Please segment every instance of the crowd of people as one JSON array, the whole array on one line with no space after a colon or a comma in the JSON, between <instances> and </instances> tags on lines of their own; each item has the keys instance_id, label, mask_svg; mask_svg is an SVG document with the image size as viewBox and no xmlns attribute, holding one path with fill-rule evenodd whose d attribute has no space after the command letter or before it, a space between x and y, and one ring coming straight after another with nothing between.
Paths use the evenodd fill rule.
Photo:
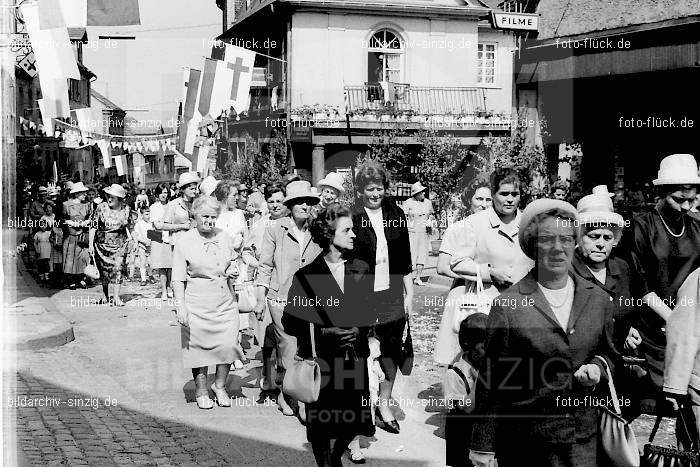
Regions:
<instances>
[{"instance_id":1,"label":"crowd of people","mask_svg":"<svg viewBox=\"0 0 700 467\"><path fill-rule=\"evenodd\" d=\"M73 288L87 285L86 266L95 263L107 303L121 307L120 286L125 271L138 269L142 283L157 277L163 301L172 298L180 326L183 366L192 370L196 405L201 409L232 406L225 384L231 367L242 368L245 356L240 344L240 329L249 327L262 350L261 390L275 395L280 413L301 419L318 466L339 466L346 451L353 463L365 462L359 436L374 436L376 427L396 436L402 430L393 410L397 375L410 375L413 357L410 328L415 286L421 286L434 213L424 185L417 181L400 207L389 195L390 178L384 167L370 159L355 169L355 204L340 202L346 186L340 173L330 173L314 187L296 174L250 190L241 182L183 173L176 185L135 192L118 185L91 190L80 182L65 186L62 200L55 187L39 187L36 200L27 206L28 216L37 220L33 232L42 281L59 270L62 283ZM435 344L434 361L444 367L443 396L449 402L445 433L447 466L521 466L524 452L531 466L585 466L608 465L600 440L599 405L595 400L605 400L608 376L630 401L622 415L631 421L642 413L663 413L670 405L700 421L700 332L696 331L700 281L700 225L697 163L692 155L676 154L663 158L654 185L657 197L653 207L627 218L616 211L615 194L600 185L573 205L566 201L566 185L554 185L551 196L522 205L523 180L513 168L497 168L487 184L471 186L462 195L462 217L444 232L437 263L437 273L453 279ZM696 427L676 432L683 446L699 435ZM208 387L207 367L215 367L214 383Z\"/></svg>"}]
</instances>

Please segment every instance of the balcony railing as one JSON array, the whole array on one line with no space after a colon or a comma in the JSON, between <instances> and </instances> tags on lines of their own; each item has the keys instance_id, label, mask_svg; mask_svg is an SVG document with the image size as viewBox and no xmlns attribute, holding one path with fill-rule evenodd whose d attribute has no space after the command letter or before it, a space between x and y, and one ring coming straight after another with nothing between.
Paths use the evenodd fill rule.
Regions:
<instances>
[{"instance_id":1,"label":"balcony railing","mask_svg":"<svg viewBox=\"0 0 700 467\"><path fill-rule=\"evenodd\" d=\"M384 109L389 102L396 111L410 111L418 115L473 115L481 111L485 111L485 92L483 88L463 87L435 87L413 86L407 84L391 83L384 85L367 83L363 85L351 86L345 86L350 111L354 112L360 110L370 111Z\"/></svg>"}]
</instances>

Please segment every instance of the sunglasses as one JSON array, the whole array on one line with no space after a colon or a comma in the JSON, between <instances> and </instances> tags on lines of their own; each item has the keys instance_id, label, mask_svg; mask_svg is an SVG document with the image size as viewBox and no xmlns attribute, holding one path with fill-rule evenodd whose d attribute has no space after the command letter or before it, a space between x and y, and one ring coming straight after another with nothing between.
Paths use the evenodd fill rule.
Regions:
<instances>
[{"instance_id":1,"label":"sunglasses","mask_svg":"<svg viewBox=\"0 0 700 467\"><path fill-rule=\"evenodd\" d=\"M520 192L518 191L514 191L510 192L497 192L497 194L503 197L511 196L514 197L518 197L520 196Z\"/></svg>"}]
</instances>

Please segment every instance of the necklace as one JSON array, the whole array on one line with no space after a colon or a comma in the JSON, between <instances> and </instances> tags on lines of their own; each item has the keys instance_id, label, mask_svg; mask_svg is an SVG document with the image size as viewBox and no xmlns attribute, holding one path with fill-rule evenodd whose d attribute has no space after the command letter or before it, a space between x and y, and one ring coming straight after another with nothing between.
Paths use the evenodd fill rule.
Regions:
<instances>
[{"instance_id":1,"label":"necklace","mask_svg":"<svg viewBox=\"0 0 700 467\"><path fill-rule=\"evenodd\" d=\"M681 231L679 234L675 234L670 228L665 221L663 216L659 210L658 207L656 210L660 217L663 224L665 228L668 232L671 235L676 238L679 238L683 236L685 232L685 222L683 217L681 218L683 223L683 226Z\"/></svg>"},{"instance_id":2,"label":"necklace","mask_svg":"<svg viewBox=\"0 0 700 467\"><path fill-rule=\"evenodd\" d=\"M559 304L554 303L547 295L548 294L542 293L546 297L545 298L552 308L560 308L568 301L571 291L571 287L569 287L569 283L567 280L567 283L565 287L566 291L564 298ZM556 292L551 289L546 289L545 287L541 287L544 289L551 292Z\"/></svg>"}]
</instances>

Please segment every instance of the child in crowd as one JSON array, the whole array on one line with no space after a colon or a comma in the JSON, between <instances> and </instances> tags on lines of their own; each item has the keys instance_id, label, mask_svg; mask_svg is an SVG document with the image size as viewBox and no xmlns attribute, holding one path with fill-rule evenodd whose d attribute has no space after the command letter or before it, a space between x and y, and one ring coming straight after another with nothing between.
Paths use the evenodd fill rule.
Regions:
<instances>
[{"instance_id":1,"label":"child in crowd","mask_svg":"<svg viewBox=\"0 0 700 467\"><path fill-rule=\"evenodd\" d=\"M42 223L44 222L51 227L50 242L52 246L49 265L52 275L52 281L55 286L60 286L61 282L63 255L62 249L63 247L63 236L64 238L63 228L60 221L56 219L56 215L54 213L54 203L47 203L45 206L45 214L42 218Z\"/></svg>"},{"instance_id":2,"label":"child in crowd","mask_svg":"<svg viewBox=\"0 0 700 467\"><path fill-rule=\"evenodd\" d=\"M373 417L373 421L376 425L375 416L375 411L379 402L379 384L385 380L385 375L379 362L379 357L381 356L380 347L380 343L374 336L368 337L368 343L370 354L367 359L368 367L369 388L370 402L372 407L371 412ZM351 442L348 447L350 454L351 461L354 463L364 463L365 459L364 454L361 449L360 442L360 437L356 436Z\"/></svg>"},{"instance_id":3,"label":"child in crowd","mask_svg":"<svg viewBox=\"0 0 700 467\"><path fill-rule=\"evenodd\" d=\"M446 465L454 467L461 466L473 466L469 459L469 455L472 420L468 416L474 409L474 392L478 375L477 370L485 354L486 324L489 317L483 313L473 313L461 322L459 333L459 344L463 352L454 364L449 366L443 381L444 398L448 409L445 426L446 454Z\"/></svg>"},{"instance_id":4,"label":"child in crowd","mask_svg":"<svg viewBox=\"0 0 700 467\"><path fill-rule=\"evenodd\" d=\"M40 223L41 227L34 235L34 246L37 256L38 281L46 284L49 280L50 264L52 246L50 241L51 233L51 226L47 223Z\"/></svg>"},{"instance_id":5,"label":"child in crowd","mask_svg":"<svg viewBox=\"0 0 700 467\"><path fill-rule=\"evenodd\" d=\"M148 206L142 206L139 208L140 218L135 224L133 234L133 238L136 243L137 248L135 264L139 268L141 281L140 285L143 286L147 285L147 274L148 256L150 252L150 247L151 241L147 236L147 231L153 229L153 226L150 220L150 210Z\"/></svg>"}]
</instances>

